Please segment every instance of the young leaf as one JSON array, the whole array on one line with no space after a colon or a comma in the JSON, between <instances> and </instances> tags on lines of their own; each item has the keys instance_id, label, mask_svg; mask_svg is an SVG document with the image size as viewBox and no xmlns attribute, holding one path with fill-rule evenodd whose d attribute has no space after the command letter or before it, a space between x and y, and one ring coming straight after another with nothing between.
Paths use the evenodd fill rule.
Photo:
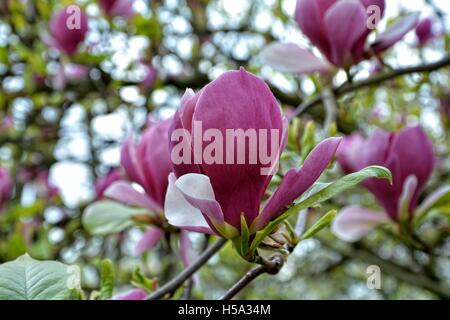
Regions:
<instances>
[{"instance_id":1,"label":"young leaf","mask_svg":"<svg viewBox=\"0 0 450 320\"><path fill-rule=\"evenodd\" d=\"M325 186L321 184L319 190L315 193L310 194L306 197L302 197L300 201L292 206L274 220L267 225L264 229L257 232L249 250L251 251L255 250L264 238L272 233L280 223L286 219L291 215L296 213L301 210L306 209L325 201L346 190L369 178L380 178L387 179L392 183L392 176L389 170L383 167L377 166L369 166L357 172L345 176L336 181ZM314 186L310 189L317 189Z\"/></svg>"},{"instance_id":2,"label":"young leaf","mask_svg":"<svg viewBox=\"0 0 450 320\"><path fill-rule=\"evenodd\" d=\"M337 211L336 210L332 210L328 212L323 216L312 226L301 236L301 240L309 239L310 238L327 226L333 221L336 216Z\"/></svg>"},{"instance_id":3,"label":"young leaf","mask_svg":"<svg viewBox=\"0 0 450 320\"><path fill-rule=\"evenodd\" d=\"M97 235L104 235L117 233L133 225L132 216L143 215L147 212L145 209L132 208L113 201L100 201L88 206L85 210L82 219L83 226L89 233Z\"/></svg>"},{"instance_id":4,"label":"young leaf","mask_svg":"<svg viewBox=\"0 0 450 320\"><path fill-rule=\"evenodd\" d=\"M139 268L137 268L133 273L131 279L131 284L136 287L144 290L148 292L151 292L155 290L157 286L157 283L155 279L151 279L147 277L143 274Z\"/></svg>"},{"instance_id":5,"label":"young leaf","mask_svg":"<svg viewBox=\"0 0 450 320\"><path fill-rule=\"evenodd\" d=\"M316 144L315 141L315 125L314 121L309 121L306 125L301 141L301 157L303 160L306 159L309 154L314 148Z\"/></svg>"},{"instance_id":6,"label":"young leaf","mask_svg":"<svg viewBox=\"0 0 450 320\"><path fill-rule=\"evenodd\" d=\"M101 263L101 279L100 294L98 298L98 299L102 300L106 300L112 298L115 282L115 276L114 267L112 261L108 259L104 259Z\"/></svg>"},{"instance_id":7,"label":"young leaf","mask_svg":"<svg viewBox=\"0 0 450 320\"><path fill-rule=\"evenodd\" d=\"M248 250L249 245L248 244L250 235L246 220L244 215L242 212L241 217L241 253L244 257L245 256Z\"/></svg>"},{"instance_id":8,"label":"young leaf","mask_svg":"<svg viewBox=\"0 0 450 320\"><path fill-rule=\"evenodd\" d=\"M61 300L69 297L72 292L80 287L80 278L79 269L64 264L56 261L39 261L32 259L27 253L12 261L0 265L0 300Z\"/></svg>"}]
</instances>

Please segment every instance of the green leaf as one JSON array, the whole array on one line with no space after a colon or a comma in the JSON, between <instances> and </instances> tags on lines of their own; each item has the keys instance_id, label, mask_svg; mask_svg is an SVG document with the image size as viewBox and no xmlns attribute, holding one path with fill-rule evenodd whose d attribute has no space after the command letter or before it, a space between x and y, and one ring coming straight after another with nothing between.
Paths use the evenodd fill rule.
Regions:
<instances>
[{"instance_id":1,"label":"green leaf","mask_svg":"<svg viewBox=\"0 0 450 320\"><path fill-rule=\"evenodd\" d=\"M115 276L114 267L112 261L108 259L104 259L101 263L101 281L100 294L98 298L101 300L106 300L112 298L115 282Z\"/></svg>"},{"instance_id":2,"label":"green leaf","mask_svg":"<svg viewBox=\"0 0 450 320\"><path fill-rule=\"evenodd\" d=\"M80 278L79 269L56 261L39 261L32 259L27 253L13 261L0 265L0 300L61 300L69 297L75 289L79 289Z\"/></svg>"},{"instance_id":3,"label":"green leaf","mask_svg":"<svg viewBox=\"0 0 450 320\"><path fill-rule=\"evenodd\" d=\"M439 188L427 197L416 210L414 216L416 227L424 222L429 213L437 209L437 211L443 211L443 213L448 212L448 210L442 210L449 206L450 202L450 184Z\"/></svg>"},{"instance_id":4,"label":"green leaf","mask_svg":"<svg viewBox=\"0 0 450 320\"><path fill-rule=\"evenodd\" d=\"M136 287L148 291L146 292L150 292L154 291L157 286L157 282L155 279L151 279L147 277L143 274L139 268L137 268L133 273L131 277L131 284Z\"/></svg>"},{"instance_id":5,"label":"green leaf","mask_svg":"<svg viewBox=\"0 0 450 320\"><path fill-rule=\"evenodd\" d=\"M315 125L314 121L310 120L306 125L301 141L301 156L303 160L305 160L309 154L314 148L316 144L315 141Z\"/></svg>"},{"instance_id":6,"label":"green leaf","mask_svg":"<svg viewBox=\"0 0 450 320\"><path fill-rule=\"evenodd\" d=\"M370 166L359 171L345 176L334 182L326 185L320 183L319 191L306 197L302 197L300 201L292 206L286 211L280 215L274 220L267 225L264 229L257 232L249 251L255 250L264 238L272 233L280 223L286 219L291 215L297 213L301 210L309 208L327 200L369 178L379 178L388 179L392 184L392 176L389 170L383 167L377 166ZM311 189L316 189L314 184Z\"/></svg>"},{"instance_id":7,"label":"green leaf","mask_svg":"<svg viewBox=\"0 0 450 320\"><path fill-rule=\"evenodd\" d=\"M241 217L241 249L241 253L244 257L248 251L250 234L249 230L244 214L242 212Z\"/></svg>"},{"instance_id":8,"label":"green leaf","mask_svg":"<svg viewBox=\"0 0 450 320\"><path fill-rule=\"evenodd\" d=\"M309 239L324 228L328 226L334 219L336 216L337 211L336 210L332 210L328 212L323 216L312 226L301 236L301 240Z\"/></svg>"},{"instance_id":9,"label":"green leaf","mask_svg":"<svg viewBox=\"0 0 450 320\"><path fill-rule=\"evenodd\" d=\"M106 200L108 201L101 201L91 204L85 210L82 219L83 226L89 233L97 235L106 235L120 232L133 225L132 217L138 215L146 214L148 210L139 208L132 208L113 201Z\"/></svg>"}]
</instances>

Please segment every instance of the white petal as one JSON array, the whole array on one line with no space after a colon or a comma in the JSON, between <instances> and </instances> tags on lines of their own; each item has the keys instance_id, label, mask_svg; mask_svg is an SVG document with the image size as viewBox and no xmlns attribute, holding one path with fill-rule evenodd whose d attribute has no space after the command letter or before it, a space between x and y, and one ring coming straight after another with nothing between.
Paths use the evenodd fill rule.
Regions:
<instances>
[{"instance_id":1,"label":"white petal","mask_svg":"<svg viewBox=\"0 0 450 320\"><path fill-rule=\"evenodd\" d=\"M207 232L210 228L200 211L191 205L186 199L178 187L179 184L182 188L186 188L189 177L185 178L178 183L181 178L193 174L183 175L178 181L172 172L169 176L169 183L165 200L165 215L170 224L182 228L193 230L197 229L202 232ZM195 194L195 190L190 190ZM197 189L193 188L190 189Z\"/></svg>"},{"instance_id":2,"label":"white petal","mask_svg":"<svg viewBox=\"0 0 450 320\"><path fill-rule=\"evenodd\" d=\"M281 72L303 73L324 72L330 71L331 65L327 62L317 57L309 51L298 46L292 43L275 43L271 44L261 52L261 58L264 63Z\"/></svg>"},{"instance_id":3,"label":"white petal","mask_svg":"<svg viewBox=\"0 0 450 320\"><path fill-rule=\"evenodd\" d=\"M357 206L350 206L342 209L333 222L331 228L335 235L342 240L351 242L358 241L379 225L390 221L389 217L384 212L380 212Z\"/></svg>"}]
</instances>

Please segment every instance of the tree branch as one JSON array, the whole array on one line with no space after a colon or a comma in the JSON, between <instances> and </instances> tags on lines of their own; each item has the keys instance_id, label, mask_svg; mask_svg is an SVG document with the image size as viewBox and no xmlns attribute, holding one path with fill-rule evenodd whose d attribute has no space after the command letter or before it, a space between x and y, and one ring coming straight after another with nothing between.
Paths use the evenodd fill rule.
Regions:
<instances>
[{"instance_id":1,"label":"tree branch","mask_svg":"<svg viewBox=\"0 0 450 320\"><path fill-rule=\"evenodd\" d=\"M321 243L330 249L337 252L345 257L361 260L371 264L378 265L383 272L405 282L415 286L424 288L444 299L450 299L450 289L423 275L389 261L383 259L368 250L356 249L347 246L347 247L338 246L321 240Z\"/></svg>"},{"instance_id":2,"label":"tree branch","mask_svg":"<svg viewBox=\"0 0 450 320\"><path fill-rule=\"evenodd\" d=\"M276 256L270 261L269 261L264 265L260 265L250 270L236 283L219 299L222 300L230 300L243 289L259 276L265 273L272 274L276 274L281 268L283 264L282 257Z\"/></svg>"},{"instance_id":3,"label":"tree branch","mask_svg":"<svg viewBox=\"0 0 450 320\"><path fill-rule=\"evenodd\" d=\"M450 55L448 55L442 59L436 62L398 69L360 81L351 83L347 83L339 87L337 87L332 90L336 98L343 95L363 88L372 86L401 76L410 74L435 71L442 68L450 65ZM321 94L316 97L299 105L294 114L295 116L299 116L309 109L321 103L323 99L323 94Z\"/></svg>"},{"instance_id":4,"label":"tree branch","mask_svg":"<svg viewBox=\"0 0 450 320\"><path fill-rule=\"evenodd\" d=\"M146 300L157 300L165 296L165 295L173 293L177 289L199 269L217 252L218 252L227 241L227 239L222 238L218 240L201 254L197 260L195 261L185 269L176 277L171 280L159 289L146 297Z\"/></svg>"}]
</instances>

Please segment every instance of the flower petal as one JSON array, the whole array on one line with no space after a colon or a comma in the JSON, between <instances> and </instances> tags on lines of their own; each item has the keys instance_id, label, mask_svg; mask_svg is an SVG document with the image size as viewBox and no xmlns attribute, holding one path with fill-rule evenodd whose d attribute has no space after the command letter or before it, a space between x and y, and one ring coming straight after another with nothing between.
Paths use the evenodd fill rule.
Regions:
<instances>
[{"instance_id":1,"label":"flower petal","mask_svg":"<svg viewBox=\"0 0 450 320\"><path fill-rule=\"evenodd\" d=\"M135 254L138 255L142 254L142 253L151 249L157 245L163 234L161 230L159 228L155 227L151 227L146 230L144 234L137 244L135 248Z\"/></svg>"},{"instance_id":2,"label":"flower petal","mask_svg":"<svg viewBox=\"0 0 450 320\"><path fill-rule=\"evenodd\" d=\"M324 23L331 49L331 62L340 67L347 67L352 61L352 54L351 49L365 32L367 31L366 22L366 13L362 4L356 0L341 0L332 6L326 13Z\"/></svg>"},{"instance_id":3,"label":"flower petal","mask_svg":"<svg viewBox=\"0 0 450 320\"><path fill-rule=\"evenodd\" d=\"M266 64L278 71L285 72L300 73L325 72L329 71L332 67L329 63L317 57L309 51L292 43L272 43L261 52L261 58L264 64Z\"/></svg>"},{"instance_id":4,"label":"flower petal","mask_svg":"<svg viewBox=\"0 0 450 320\"><path fill-rule=\"evenodd\" d=\"M133 188L131 184L125 181L117 181L110 185L107 189L104 194L105 196L120 202L126 204L143 208L146 208L156 213L160 212L162 209L155 201L145 194L140 192Z\"/></svg>"},{"instance_id":5,"label":"flower petal","mask_svg":"<svg viewBox=\"0 0 450 320\"><path fill-rule=\"evenodd\" d=\"M254 230L261 230L270 221L280 214L285 207L291 204L294 200L300 196L315 182L330 163L342 139L340 138L328 138L315 147L315 148L306 159L303 165L300 169L293 168L286 173L281 184L269 199L261 213L255 221Z\"/></svg>"},{"instance_id":6,"label":"flower petal","mask_svg":"<svg viewBox=\"0 0 450 320\"><path fill-rule=\"evenodd\" d=\"M245 133L238 135L242 137L250 128L250 133L256 133L256 143L239 143L236 135L230 139L233 143L223 143L223 155L229 156L231 151L226 148L232 148L234 157L225 163L202 164L202 173L209 177L214 190L215 198L222 208L226 222L240 230L240 216L243 212L249 226L259 213L260 201L271 178L271 175L262 175L261 169L270 168L274 161L278 161L279 156L282 151L284 126L279 104L264 81L241 68L239 71L228 71L209 84L200 92L194 114L193 119L202 124L203 130L214 129L220 131L222 137L227 137L230 131ZM276 159L271 163L263 163L261 157L262 152L259 146L263 144L260 137L263 131L267 133L266 146L266 153ZM239 150L243 150L245 157L244 163L238 161L237 155ZM254 165L249 160L250 156L255 156ZM203 142L203 150L211 143Z\"/></svg>"},{"instance_id":7,"label":"flower petal","mask_svg":"<svg viewBox=\"0 0 450 320\"><path fill-rule=\"evenodd\" d=\"M134 289L126 293L119 295L113 297L112 300L144 300L147 296L148 295L146 291L142 289Z\"/></svg>"},{"instance_id":8,"label":"flower petal","mask_svg":"<svg viewBox=\"0 0 450 320\"><path fill-rule=\"evenodd\" d=\"M358 241L379 225L390 221L388 216L384 212L380 212L357 206L350 206L342 209L338 214L332 224L331 229L336 236L342 240L352 242Z\"/></svg>"},{"instance_id":9,"label":"flower petal","mask_svg":"<svg viewBox=\"0 0 450 320\"><path fill-rule=\"evenodd\" d=\"M418 22L420 15L418 11L400 19L392 25L388 27L385 31L379 34L372 45L372 49L375 53L379 53L389 48L399 41L410 31L415 28Z\"/></svg>"},{"instance_id":10,"label":"flower petal","mask_svg":"<svg viewBox=\"0 0 450 320\"><path fill-rule=\"evenodd\" d=\"M318 47L323 54L328 57L330 56L330 48L328 38L324 26L324 15L329 8L336 3L336 0L297 0L295 14L295 18L301 30L311 41L314 45Z\"/></svg>"},{"instance_id":11,"label":"flower petal","mask_svg":"<svg viewBox=\"0 0 450 320\"><path fill-rule=\"evenodd\" d=\"M174 174L172 172L169 176L169 182L165 200L165 215L169 223L182 229L210 234L214 234L201 211L190 204L176 185L177 180Z\"/></svg>"}]
</instances>

